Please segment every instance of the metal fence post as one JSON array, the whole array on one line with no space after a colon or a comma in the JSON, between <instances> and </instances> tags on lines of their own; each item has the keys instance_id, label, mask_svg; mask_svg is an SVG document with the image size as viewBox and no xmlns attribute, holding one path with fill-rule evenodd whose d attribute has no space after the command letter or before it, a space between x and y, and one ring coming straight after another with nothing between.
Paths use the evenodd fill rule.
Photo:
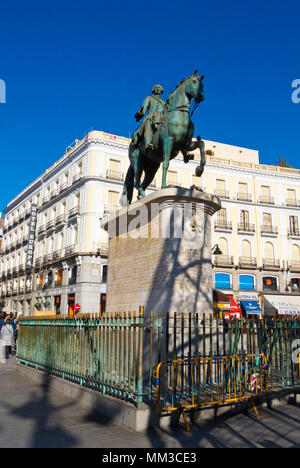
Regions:
<instances>
[{"instance_id":1,"label":"metal fence post","mask_svg":"<svg viewBox=\"0 0 300 468\"><path fill-rule=\"evenodd\" d=\"M138 372L137 379L138 377L137 384L137 406L140 410L142 408L143 398L143 359L144 337L144 307L140 307L139 310L139 332L138 355Z\"/></svg>"}]
</instances>

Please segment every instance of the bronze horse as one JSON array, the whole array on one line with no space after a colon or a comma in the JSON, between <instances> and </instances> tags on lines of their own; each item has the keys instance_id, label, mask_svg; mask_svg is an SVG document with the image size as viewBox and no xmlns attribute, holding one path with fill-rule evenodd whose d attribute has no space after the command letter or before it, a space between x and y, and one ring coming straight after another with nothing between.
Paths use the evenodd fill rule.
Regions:
<instances>
[{"instance_id":1,"label":"bronze horse","mask_svg":"<svg viewBox=\"0 0 300 468\"><path fill-rule=\"evenodd\" d=\"M153 150L146 152L143 137L137 145L130 144L129 150L130 166L127 173L120 202L121 206L126 206L132 202L133 192L134 186L138 191L138 198L144 197L146 188L151 184L161 163L163 163L162 188L167 187L166 180L170 160L175 158L181 151L186 162L193 158L188 152L200 148L201 160L200 164L196 169L196 175L200 177L203 173L206 162L204 142L199 137L193 142L194 128L191 118L190 111L193 99L194 99L197 105L205 99L203 88L203 82L204 76L199 77L196 70L193 75L181 81L171 94L166 102L159 127L154 133L153 138ZM143 171L145 175L141 183L141 179Z\"/></svg>"}]
</instances>

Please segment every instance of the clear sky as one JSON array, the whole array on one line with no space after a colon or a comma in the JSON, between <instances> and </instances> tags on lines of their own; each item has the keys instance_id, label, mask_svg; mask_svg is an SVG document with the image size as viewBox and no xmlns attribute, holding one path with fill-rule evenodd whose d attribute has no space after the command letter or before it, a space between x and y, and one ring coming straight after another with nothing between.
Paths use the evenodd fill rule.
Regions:
<instances>
[{"instance_id":1,"label":"clear sky","mask_svg":"<svg viewBox=\"0 0 300 468\"><path fill-rule=\"evenodd\" d=\"M280 155L287 158L289 164L300 169L300 102L297 106L291 100L293 80L300 79L300 1L221 1L177 0L144 2L140 1L64 0L16 0L2 3L0 9L0 79L5 80L7 88L7 104L0 104L0 143L1 165L0 208L4 208L9 201L62 155L69 144L77 138L82 138L91 128L129 137L136 126L134 115L145 97L157 81L165 87L165 99L180 80L191 75L197 67L200 74L205 74L205 99L194 116L196 131L203 138L260 150L260 162L276 165Z\"/></svg>"}]
</instances>

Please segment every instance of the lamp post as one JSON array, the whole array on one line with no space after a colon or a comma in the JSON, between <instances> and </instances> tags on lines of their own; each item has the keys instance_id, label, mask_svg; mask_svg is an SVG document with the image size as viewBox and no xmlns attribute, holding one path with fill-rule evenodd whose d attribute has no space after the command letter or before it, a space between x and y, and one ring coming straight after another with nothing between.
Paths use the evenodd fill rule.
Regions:
<instances>
[{"instance_id":1,"label":"lamp post","mask_svg":"<svg viewBox=\"0 0 300 468\"><path fill-rule=\"evenodd\" d=\"M223 253L220 249L218 245L219 244L215 244L211 250L212 251L213 251L212 255L223 255Z\"/></svg>"}]
</instances>

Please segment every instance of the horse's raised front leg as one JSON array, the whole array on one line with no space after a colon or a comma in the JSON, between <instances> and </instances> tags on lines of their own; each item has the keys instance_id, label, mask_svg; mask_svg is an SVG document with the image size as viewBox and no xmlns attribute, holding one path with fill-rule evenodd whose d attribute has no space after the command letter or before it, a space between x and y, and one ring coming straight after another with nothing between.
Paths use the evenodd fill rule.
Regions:
<instances>
[{"instance_id":1,"label":"horse's raised front leg","mask_svg":"<svg viewBox=\"0 0 300 468\"><path fill-rule=\"evenodd\" d=\"M189 154L188 151L194 151L199 148L200 150L201 161L199 167L198 165L195 172L198 177L201 177L203 173L206 164L205 145L203 140L201 140L200 136L198 136L196 141L190 141L185 147L182 151L182 152L184 156L184 162L186 163L194 159L194 155Z\"/></svg>"},{"instance_id":2,"label":"horse's raised front leg","mask_svg":"<svg viewBox=\"0 0 300 468\"><path fill-rule=\"evenodd\" d=\"M162 179L162 188L166 188L167 184L166 182L167 178L167 171L168 171L171 154L172 148L172 140L168 137L163 143L163 160Z\"/></svg>"}]
</instances>

